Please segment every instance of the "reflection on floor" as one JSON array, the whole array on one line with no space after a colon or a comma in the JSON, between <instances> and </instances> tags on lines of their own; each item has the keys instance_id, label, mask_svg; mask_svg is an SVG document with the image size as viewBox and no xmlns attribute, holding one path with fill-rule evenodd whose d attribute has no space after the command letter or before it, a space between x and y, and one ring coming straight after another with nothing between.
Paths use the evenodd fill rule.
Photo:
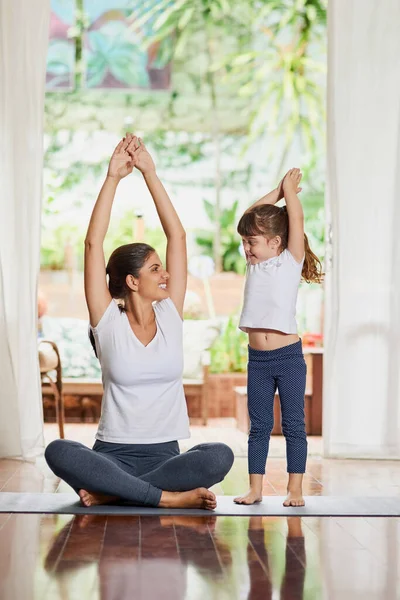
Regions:
<instances>
[{"instance_id":1,"label":"reflection on floor","mask_svg":"<svg viewBox=\"0 0 400 600\"><path fill-rule=\"evenodd\" d=\"M0 518L0 599L5 600L70 600L92 598L101 600L172 599L177 600L236 599L272 599L389 600L400 598L400 518L374 518L218 517L126 517L2 514ZM368 461L326 461L315 455L309 459L305 483L305 494L397 496L400 500L400 462ZM39 466L3 459L0 463L0 487L3 491L52 492L69 490L39 462ZM232 494L243 491L247 485L246 459L239 456L226 480L214 489L217 494ZM283 495L286 483L285 462L282 458L270 458L267 479L264 495ZM74 427L74 439L85 442L88 435L79 425ZM284 450L283 440L276 439L275 444ZM46 437L52 439L52 429L47 427Z\"/></svg>"}]
</instances>

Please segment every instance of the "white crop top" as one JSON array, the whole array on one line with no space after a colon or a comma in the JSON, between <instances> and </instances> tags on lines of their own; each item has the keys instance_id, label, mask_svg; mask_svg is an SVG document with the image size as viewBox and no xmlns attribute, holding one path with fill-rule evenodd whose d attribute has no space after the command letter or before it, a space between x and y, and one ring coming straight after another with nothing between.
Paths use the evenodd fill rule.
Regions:
<instances>
[{"instance_id":1,"label":"white crop top","mask_svg":"<svg viewBox=\"0 0 400 600\"><path fill-rule=\"evenodd\" d=\"M239 324L240 329L246 332L250 329L271 329L283 332L288 334L297 333L296 306L298 291L304 259L299 264L287 248L280 255L256 264L247 263L246 281L244 292L244 302Z\"/></svg>"},{"instance_id":2,"label":"white crop top","mask_svg":"<svg viewBox=\"0 0 400 600\"><path fill-rule=\"evenodd\" d=\"M146 347L141 343L132 330L126 313L122 312L113 299L96 327L91 327L95 338L96 348L102 369L103 393L101 416L96 439L107 442L148 444L166 442L190 437L187 409L182 380L183 366L183 322L172 300L168 298L154 304L157 332L152 341Z\"/></svg>"}]
</instances>

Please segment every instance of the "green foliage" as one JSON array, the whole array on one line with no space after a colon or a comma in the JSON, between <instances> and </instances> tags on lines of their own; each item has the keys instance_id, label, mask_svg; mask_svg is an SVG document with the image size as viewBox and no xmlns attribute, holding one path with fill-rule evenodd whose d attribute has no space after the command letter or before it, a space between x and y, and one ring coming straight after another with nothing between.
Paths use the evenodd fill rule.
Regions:
<instances>
[{"instance_id":1,"label":"green foliage","mask_svg":"<svg viewBox=\"0 0 400 600\"><path fill-rule=\"evenodd\" d=\"M122 22L110 22L98 31L88 31L90 50L88 62L88 70L89 74L88 87L100 86L109 71L117 81L132 87L149 87L149 79L146 67L146 56L140 50L140 39L126 40L127 25Z\"/></svg>"},{"instance_id":2,"label":"green foliage","mask_svg":"<svg viewBox=\"0 0 400 600\"><path fill-rule=\"evenodd\" d=\"M326 0L300 0L295 2L282 0L249 1L247 18L253 23L254 38L252 42L240 52L227 54L224 59L214 65L215 71L225 70L226 79L235 83L240 97L247 100L249 125L248 145L255 139L266 135L270 138L284 139L278 170L279 174L290 149L295 141L301 142L306 163L315 160L319 145L323 143L325 118L324 109L324 82L326 42ZM271 155L276 156L276 143L271 139Z\"/></svg>"},{"instance_id":3,"label":"green foliage","mask_svg":"<svg viewBox=\"0 0 400 600\"><path fill-rule=\"evenodd\" d=\"M83 157L60 169L59 157L81 126L95 130L122 128L126 115L146 133L146 141L155 149L161 166L168 170L166 180L174 173L174 184L218 188L214 203L204 207L209 211L220 203L220 190L248 185L252 177L251 166L243 160L237 169L224 171L220 157L231 155L260 136L266 138L271 151L280 153L277 177L281 175L284 161L292 145L300 141L311 182L323 140L322 125L324 121L324 60L326 32L326 0L182 0L178 2L145 0L133 15L127 7L124 13L131 16L132 28L127 37L120 34L121 22L89 32L91 38L90 73L99 79L114 69L116 78L133 85L140 84L142 66L128 61L127 39L134 50L156 44L157 52L151 54L154 66L161 68L172 59L172 88L170 94L125 91L102 93L80 89L83 70L82 38L88 26L82 0L77 1L76 26L70 29L69 36L76 41L75 69L77 90L73 92L47 93L45 106L46 132L51 138L45 157L44 220L42 259L45 265L61 265L65 239L51 221L60 209L58 197L68 192L74 206L81 206L87 199L76 193L77 187L88 175L94 179L106 169L106 160L93 164ZM313 250L322 258L324 249L323 195L314 191L302 196L307 232ZM236 218L225 227L222 222L229 215L223 209L213 222L215 231L221 226L221 251L224 270L244 271L244 261L238 252L240 241L235 232ZM133 213L118 224L112 225L106 243L108 252L122 243L132 241ZM184 181L179 170L212 156L214 164L208 171L202 171L198 181ZM197 242L207 255L215 255L214 236L209 232L198 231ZM161 233L146 231L146 240L162 250L163 237ZM58 134L60 123L67 123L70 135L68 140L61 143ZM54 49L54 70L62 77L68 65L57 65L58 53ZM82 253L81 232L72 238L79 258Z\"/></svg>"},{"instance_id":4,"label":"green foliage","mask_svg":"<svg viewBox=\"0 0 400 600\"><path fill-rule=\"evenodd\" d=\"M74 129L64 133L66 138L61 141L61 137L56 124L53 124L52 128L49 132L44 158L43 204L43 214L45 218L43 225L45 230L52 227L51 217L59 214L59 204L56 200L67 192L71 192L70 206L78 208L82 206L84 199L78 195L72 193L75 189L78 186L89 177L98 178L101 174L106 172L108 159L102 160L95 162L80 157L64 165L61 157L67 148L73 143L76 132ZM47 104L48 108L51 104Z\"/></svg>"},{"instance_id":5,"label":"green foliage","mask_svg":"<svg viewBox=\"0 0 400 600\"><path fill-rule=\"evenodd\" d=\"M139 24L151 22L153 34L145 43L174 38L174 43L171 54L173 71L179 73L174 80L169 109L170 118L185 110L182 100L182 70L192 83L194 93L204 97L202 113L203 121L210 131L219 129L223 108L232 106L239 100L237 115L246 116L244 127L249 133L247 145L256 139L265 136L271 140L270 149L276 158L276 144L274 138L281 139L278 175L294 141L301 143L306 163L315 161L318 148L324 139L324 104L326 37L326 0L202 0L189 0L155 3L151 0L143 2L139 14ZM188 85L185 92L190 94Z\"/></svg>"},{"instance_id":6,"label":"green foliage","mask_svg":"<svg viewBox=\"0 0 400 600\"><path fill-rule=\"evenodd\" d=\"M66 268L65 251L67 244L71 245L75 268L82 271L84 262L84 241L86 234L86 229L82 226L63 224L44 232L42 237L41 252L41 269L61 270ZM166 238L162 228L146 229L145 234L145 240L135 240L135 218L134 210L128 210L120 220L112 220L104 242L104 251L106 262L114 249L119 246L137 241L144 241L155 248L164 264L166 255Z\"/></svg>"},{"instance_id":7,"label":"green foliage","mask_svg":"<svg viewBox=\"0 0 400 600\"><path fill-rule=\"evenodd\" d=\"M85 236L84 232L80 230L78 226L63 223L63 224L44 232L42 236L41 249L41 268L53 270L61 270L65 268L65 251L67 244L71 244L77 265L83 264L83 241Z\"/></svg>"},{"instance_id":8,"label":"green foliage","mask_svg":"<svg viewBox=\"0 0 400 600\"><path fill-rule=\"evenodd\" d=\"M73 54L71 53L68 41L64 40L51 40L49 43L47 65L47 70L53 77L51 81L51 86L55 86L65 84L69 79L69 74L73 71L74 67Z\"/></svg>"},{"instance_id":9,"label":"green foliage","mask_svg":"<svg viewBox=\"0 0 400 600\"><path fill-rule=\"evenodd\" d=\"M198 162L206 158L205 148L209 140L207 135L192 134L185 132L167 131L162 128L158 127L146 133L146 144L154 150L163 169L180 169ZM184 182L176 182L184 185Z\"/></svg>"},{"instance_id":10,"label":"green foliage","mask_svg":"<svg viewBox=\"0 0 400 600\"><path fill-rule=\"evenodd\" d=\"M133 210L128 210L119 221L112 221L104 243L104 248L106 261L114 249L122 245L134 242L144 242L155 248L164 264L165 264L166 248L166 237L161 227L152 229L146 229L144 239L143 240L135 239L134 231L136 218Z\"/></svg>"},{"instance_id":11,"label":"green foliage","mask_svg":"<svg viewBox=\"0 0 400 600\"><path fill-rule=\"evenodd\" d=\"M246 372L247 368L247 335L237 327L237 318L230 317L226 324L222 333L214 343L210 351L211 358L210 373L236 372Z\"/></svg>"},{"instance_id":12,"label":"green foliage","mask_svg":"<svg viewBox=\"0 0 400 600\"><path fill-rule=\"evenodd\" d=\"M220 225L221 227L221 250L223 269L225 271L233 271L240 274L244 274L245 270L245 262L239 251L240 243L240 239L236 231L236 224L237 220L236 216L238 205L238 199L233 204L231 208L226 208L221 211ZM212 231L201 230L197 232L196 238L196 242L206 255L214 257L214 236ZM215 224L216 219L214 205L204 199L203 203L206 213L211 223Z\"/></svg>"},{"instance_id":13,"label":"green foliage","mask_svg":"<svg viewBox=\"0 0 400 600\"><path fill-rule=\"evenodd\" d=\"M215 194L216 215L220 215L222 182L221 171L221 151L220 140L221 136L220 117L223 112L222 108L224 95L231 99L237 97L234 90L229 91L230 82L224 83L214 66L226 54L227 48L236 52L241 48L243 39L250 40L251 24L244 25L245 21L236 17L236 2L232 0L181 0L177 2L168 2L164 0L156 4L151 0L143 3L139 15L138 25L151 23L153 32L147 40L147 45L175 37L171 55L173 69L184 61L186 73L192 85L192 93L204 98L203 113L203 122L213 141L213 153L214 163L212 168ZM221 262L221 243L222 231L220 221L217 217L214 230L213 255L216 271L219 272L224 268ZM174 116L179 106L180 90L175 83L169 106L169 117Z\"/></svg>"},{"instance_id":14,"label":"green foliage","mask_svg":"<svg viewBox=\"0 0 400 600\"><path fill-rule=\"evenodd\" d=\"M308 237L311 249L322 261L324 259L325 251L325 218L324 214L325 210L324 205L324 190L319 191L312 191L304 194L301 198L304 211L305 221L305 231Z\"/></svg>"}]
</instances>

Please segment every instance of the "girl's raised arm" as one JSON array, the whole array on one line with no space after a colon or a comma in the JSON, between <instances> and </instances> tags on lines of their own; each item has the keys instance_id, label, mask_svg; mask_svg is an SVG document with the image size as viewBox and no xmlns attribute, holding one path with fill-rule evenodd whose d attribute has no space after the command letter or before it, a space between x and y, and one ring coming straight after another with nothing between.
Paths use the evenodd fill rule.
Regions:
<instances>
[{"instance_id":1,"label":"girl's raised arm","mask_svg":"<svg viewBox=\"0 0 400 600\"><path fill-rule=\"evenodd\" d=\"M252 204L245 212L247 212L261 205L270 204L274 205L284 197L283 186L283 182L286 176L281 180L276 188ZM302 188L296 187L296 193L301 192Z\"/></svg>"},{"instance_id":2,"label":"girl's raised arm","mask_svg":"<svg viewBox=\"0 0 400 600\"><path fill-rule=\"evenodd\" d=\"M302 205L296 193L302 176L300 169L296 168L290 170L285 177L282 185L288 214L289 224L288 248L290 252L295 259L299 263L303 260L305 251L304 234L304 217Z\"/></svg>"}]
</instances>

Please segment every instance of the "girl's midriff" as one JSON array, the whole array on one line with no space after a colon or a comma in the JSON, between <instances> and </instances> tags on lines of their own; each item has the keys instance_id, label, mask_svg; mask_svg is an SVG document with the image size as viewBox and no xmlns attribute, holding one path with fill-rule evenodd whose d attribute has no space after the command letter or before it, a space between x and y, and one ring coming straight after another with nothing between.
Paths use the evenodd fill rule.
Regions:
<instances>
[{"instance_id":1,"label":"girl's midriff","mask_svg":"<svg viewBox=\"0 0 400 600\"><path fill-rule=\"evenodd\" d=\"M280 331L269 329L248 329L249 342L249 346L254 349L259 350L273 350L287 346L296 343L301 338L296 334L287 334Z\"/></svg>"}]
</instances>

